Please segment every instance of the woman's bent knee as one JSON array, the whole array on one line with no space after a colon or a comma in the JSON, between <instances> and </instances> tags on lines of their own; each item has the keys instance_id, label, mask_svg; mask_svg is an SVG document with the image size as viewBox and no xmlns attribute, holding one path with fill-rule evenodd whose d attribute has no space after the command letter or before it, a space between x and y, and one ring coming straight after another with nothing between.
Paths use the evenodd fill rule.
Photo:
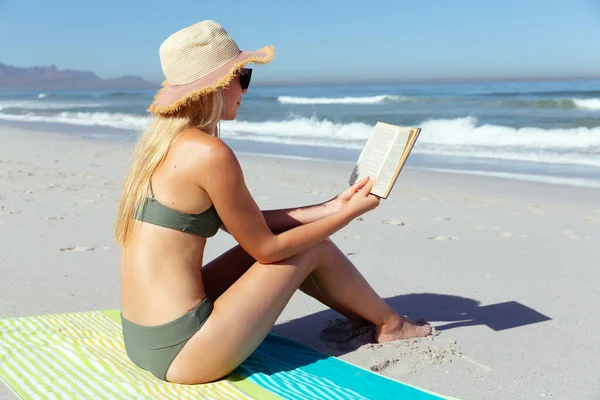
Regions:
<instances>
[{"instance_id":1,"label":"woman's bent knee","mask_svg":"<svg viewBox=\"0 0 600 400\"><path fill-rule=\"evenodd\" d=\"M294 256L281 262L284 263L297 264L295 265L306 267L310 272L319 266L324 260L324 258L335 246L330 239L325 239L311 247Z\"/></svg>"},{"instance_id":2,"label":"woman's bent knee","mask_svg":"<svg viewBox=\"0 0 600 400\"><path fill-rule=\"evenodd\" d=\"M311 248L313 251L320 252L320 253L327 252L335 248L336 248L336 246L331 239L328 238L321 241Z\"/></svg>"},{"instance_id":3,"label":"woman's bent knee","mask_svg":"<svg viewBox=\"0 0 600 400\"><path fill-rule=\"evenodd\" d=\"M320 262L324 262L326 257L328 257L333 252L337 250L337 246L333 242L331 239L328 238L321 241L310 249L313 253L317 260L317 264Z\"/></svg>"}]
</instances>

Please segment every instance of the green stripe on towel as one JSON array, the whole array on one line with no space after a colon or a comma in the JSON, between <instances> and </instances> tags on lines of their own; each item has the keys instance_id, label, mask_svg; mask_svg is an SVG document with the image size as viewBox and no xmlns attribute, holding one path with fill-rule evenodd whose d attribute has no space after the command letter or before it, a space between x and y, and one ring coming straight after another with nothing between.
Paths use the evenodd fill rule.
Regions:
<instances>
[{"instance_id":1,"label":"green stripe on towel","mask_svg":"<svg viewBox=\"0 0 600 400\"><path fill-rule=\"evenodd\" d=\"M254 353L235 371L224 379L213 383L201 385L180 385L162 381L132 364L126 354L123 344L119 309L76 313L23 317L0 320L0 377L21 399L118 399L122 398L161 399L254 399L269 400L282 399L404 399L425 400L445 398L385 377L352 365L285 338L270 334Z\"/></svg>"}]
</instances>

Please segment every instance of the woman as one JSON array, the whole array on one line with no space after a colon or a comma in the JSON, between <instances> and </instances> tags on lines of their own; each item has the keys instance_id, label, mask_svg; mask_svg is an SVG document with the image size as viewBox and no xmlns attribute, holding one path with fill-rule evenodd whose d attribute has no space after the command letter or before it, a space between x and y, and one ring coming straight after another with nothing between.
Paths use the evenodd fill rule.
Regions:
<instances>
[{"instance_id":1,"label":"woman","mask_svg":"<svg viewBox=\"0 0 600 400\"><path fill-rule=\"evenodd\" d=\"M149 109L156 117L139 139L119 204L115 236L121 247L121 300L124 341L130 360L162 380L187 384L207 383L225 376L245 360L265 338L297 288L348 317L354 329L369 323L376 325L375 339L380 342L430 335L430 325L420 325L400 316L375 293L347 258L328 238L358 216L376 207L380 200L369 193L374 183L364 179L326 203L302 208L261 212L251 197L235 154L218 138L218 121L235 119L252 72L244 67L249 63L265 64L274 57L274 49L270 46L255 52L242 52L224 29L213 21L203 21L173 34L160 47L161 62L167 81ZM229 232L240 245L203 266L203 254L207 239L220 229Z\"/></svg>"}]
</instances>

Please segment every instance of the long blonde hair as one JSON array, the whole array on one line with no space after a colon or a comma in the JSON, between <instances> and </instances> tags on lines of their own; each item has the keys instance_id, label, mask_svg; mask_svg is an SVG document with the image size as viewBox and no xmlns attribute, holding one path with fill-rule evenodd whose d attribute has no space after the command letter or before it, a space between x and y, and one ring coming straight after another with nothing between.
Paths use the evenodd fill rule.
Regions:
<instances>
[{"instance_id":1,"label":"long blonde hair","mask_svg":"<svg viewBox=\"0 0 600 400\"><path fill-rule=\"evenodd\" d=\"M220 119L223 106L223 98L221 89L202 96L202 97L175 113L166 115L157 115L146 129L140 136L134 149L132 161L124 182L118 207L114 236L117 243L122 246L129 242L133 229L135 212L147 196L152 175L165 158L174 139L185 129L194 127L201 129L215 127L215 137L219 134L216 126Z\"/></svg>"}]
</instances>

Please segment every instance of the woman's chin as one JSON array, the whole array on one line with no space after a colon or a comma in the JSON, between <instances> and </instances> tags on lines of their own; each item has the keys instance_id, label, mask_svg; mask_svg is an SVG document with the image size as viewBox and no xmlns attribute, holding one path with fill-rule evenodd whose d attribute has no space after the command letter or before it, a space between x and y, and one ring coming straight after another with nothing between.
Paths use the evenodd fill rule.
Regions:
<instances>
[{"instance_id":1,"label":"woman's chin","mask_svg":"<svg viewBox=\"0 0 600 400\"><path fill-rule=\"evenodd\" d=\"M222 115L220 119L220 120L225 121L231 121L235 120L237 116L237 112L233 115Z\"/></svg>"}]
</instances>

